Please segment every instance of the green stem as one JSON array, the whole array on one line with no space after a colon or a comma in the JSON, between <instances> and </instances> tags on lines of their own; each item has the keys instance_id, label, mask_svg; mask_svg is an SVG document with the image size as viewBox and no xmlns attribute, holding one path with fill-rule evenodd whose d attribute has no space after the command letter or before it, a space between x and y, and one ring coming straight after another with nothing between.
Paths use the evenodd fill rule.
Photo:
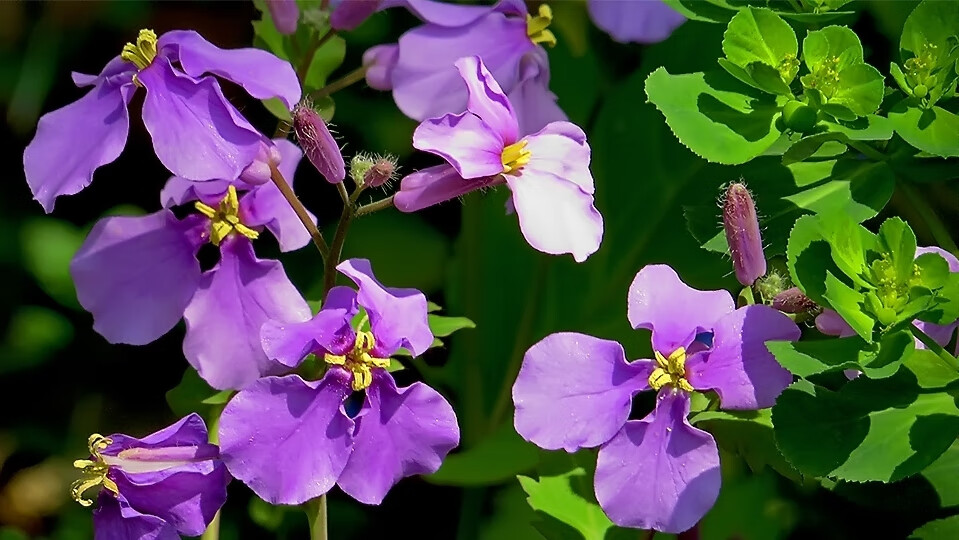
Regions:
<instances>
[{"instance_id":1,"label":"green stem","mask_svg":"<svg viewBox=\"0 0 959 540\"><path fill-rule=\"evenodd\" d=\"M304 506L309 522L310 540L328 540L327 507L327 499L325 494L317 498L307 502Z\"/></svg>"},{"instance_id":2,"label":"green stem","mask_svg":"<svg viewBox=\"0 0 959 540\"><path fill-rule=\"evenodd\" d=\"M344 204L349 205L350 201L350 196L346 189L344 184L342 181L335 184L339 195Z\"/></svg>"},{"instance_id":3,"label":"green stem","mask_svg":"<svg viewBox=\"0 0 959 540\"><path fill-rule=\"evenodd\" d=\"M929 350L933 352L945 363L954 370L959 371L959 360L948 352L934 340L920 329L914 325L910 324L909 327L913 335L923 343Z\"/></svg>"},{"instance_id":4,"label":"green stem","mask_svg":"<svg viewBox=\"0 0 959 540\"><path fill-rule=\"evenodd\" d=\"M876 161L881 162L888 160L888 156L879 151L867 144L862 142L849 140L846 144L868 157Z\"/></svg>"},{"instance_id":5,"label":"green stem","mask_svg":"<svg viewBox=\"0 0 959 540\"><path fill-rule=\"evenodd\" d=\"M313 101L317 101L364 79L369 66L361 66L339 79L311 93L310 97Z\"/></svg>"},{"instance_id":6,"label":"green stem","mask_svg":"<svg viewBox=\"0 0 959 540\"><path fill-rule=\"evenodd\" d=\"M915 188L904 181L901 181L896 184L909 201L915 208L927 225L936 241L940 246L955 255L959 256L959 248L951 236L949 231L938 216L934 209L927 202L924 197L917 192Z\"/></svg>"},{"instance_id":7,"label":"green stem","mask_svg":"<svg viewBox=\"0 0 959 540\"><path fill-rule=\"evenodd\" d=\"M271 178L280 191L283 196L288 202L301 222L309 233L314 244L324 259L329 259L330 249L316 225L312 220L302 202L297 198L289 184L274 164L270 163Z\"/></svg>"},{"instance_id":8,"label":"green stem","mask_svg":"<svg viewBox=\"0 0 959 540\"><path fill-rule=\"evenodd\" d=\"M323 296L335 285L336 273L336 266L339 264L348 229L354 216L354 207L349 202L349 196L347 195L341 216L337 226L331 246L329 256L326 260L324 275ZM345 188L339 183L340 188L345 194Z\"/></svg>"},{"instance_id":9,"label":"green stem","mask_svg":"<svg viewBox=\"0 0 959 540\"><path fill-rule=\"evenodd\" d=\"M393 206L394 198L392 195L384 199L359 207L356 211L355 216L358 217L364 216Z\"/></svg>"}]
</instances>

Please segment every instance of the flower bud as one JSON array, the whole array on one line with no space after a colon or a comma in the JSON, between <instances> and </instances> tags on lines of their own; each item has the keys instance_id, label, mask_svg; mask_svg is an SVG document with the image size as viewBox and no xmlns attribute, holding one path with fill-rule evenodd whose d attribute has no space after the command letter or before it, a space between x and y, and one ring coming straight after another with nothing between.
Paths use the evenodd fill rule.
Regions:
<instances>
[{"instance_id":1,"label":"flower bud","mask_svg":"<svg viewBox=\"0 0 959 540\"><path fill-rule=\"evenodd\" d=\"M267 8L277 30L282 34L292 34L296 32L299 16L299 10L296 0L265 0Z\"/></svg>"},{"instance_id":2,"label":"flower bud","mask_svg":"<svg viewBox=\"0 0 959 540\"><path fill-rule=\"evenodd\" d=\"M784 106L782 114L783 123L787 128L792 129L801 133L806 133L810 132L818 121L817 112L814 108L797 101L790 101Z\"/></svg>"},{"instance_id":3,"label":"flower bud","mask_svg":"<svg viewBox=\"0 0 959 540\"><path fill-rule=\"evenodd\" d=\"M776 295L772 302L771 307L785 313L794 314L804 313L812 311L818 307L816 303L802 293L798 287L792 287Z\"/></svg>"},{"instance_id":4,"label":"flower bud","mask_svg":"<svg viewBox=\"0 0 959 540\"><path fill-rule=\"evenodd\" d=\"M370 16L380 8L380 0L343 0L333 8L330 18L330 26L335 30L341 31L346 30L353 30L361 24Z\"/></svg>"},{"instance_id":5,"label":"flower bud","mask_svg":"<svg viewBox=\"0 0 959 540\"><path fill-rule=\"evenodd\" d=\"M300 103L293 109L293 126L299 142L309 160L327 181L335 184L343 181L346 175L345 163L339 147L329 130L325 122L315 110L307 103Z\"/></svg>"},{"instance_id":6,"label":"flower bud","mask_svg":"<svg viewBox=\"0 0 959 540\"><path fill-rule=\"evenodd\" d=\"M396 158L392 156L384 156L361 153L352 158L350 168L350 173L351 177L356 184L365 188L372 187L378 187L394 179L397 168Z\"/></svg>"},{"instance_id":7,"label":"flower bud","mask_svg":"<svg viewBox=\"0 0 959 540\"><path fill-rule=\"evenodd\" d=\"M264 143L260 145L257 157L251 164L246 167L240 175L240 180L252 185L258 185L263 184L271 180L272 171L270 167L271 163L275 166L283 159L273 143Z\"/></svg>"},{"instance_id":8,"label":"flower bud","mask_svg":"<svg viewBox=\"0 0 959 540\"><path fill-rule=\"evenodd\" d=\"M727 190L723 206L723 224L737 279L743 286L751 286L757 279L765 274L767 268L764 256L758 220L753 199L743 183L732 183Z\"/></svg>"},{"instance_id":9,"label":"flower bud","mask_svg":"<svg viewBox=\"0 0 959 540\"><path fill-rule=\"evenodd\" d=\"M399 54L398 45L381 45L370 48L362 56L363 65L367 67L366 76L366 81L369 86L377 90L387 91L392 90L392 75L393 69L398 62Z\"/></svg>"}]
</instances>

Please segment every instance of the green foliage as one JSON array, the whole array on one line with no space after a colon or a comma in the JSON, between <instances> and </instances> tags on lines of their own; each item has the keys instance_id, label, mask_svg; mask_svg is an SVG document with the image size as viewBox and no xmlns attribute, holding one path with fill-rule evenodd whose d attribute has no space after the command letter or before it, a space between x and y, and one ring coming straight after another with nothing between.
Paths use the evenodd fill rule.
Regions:
<instances>
[{"instance_id":1,"label":"green foliage","mask_svg":"<svg viewBox=\"0 0 959 540\"><path fill-rule=\"evenodd\" d=\"M63 306L71 308L79 308L69 270L69 262L83 241L83 234L78 228L67 222L51 219L35 219L25 223L21 231L21 242L25 266L43 290Z\"/></svg>"},{"instance_id":2,"label":"green foliage","mask_svg":"<svg viewBox=\"0 0 959 540\"><path fill-rule=\"evenodd\" d=\"M699 428L707 431L712 434L721 449L734 453L742 457L753 472L758 473L767 467L788 478L802 482L801 476L782 456L775 444L770 409L752 411L707 411L695 414L690 421ZM772 342L777 344L787 342Z\"/></svg>"},{"instance_id":3,"label":"green foliage","mask_svg":"<svg viewBox=\"0 0 959 540\"><path fill-rule=\"evenodd\" d=\"M210 387L199 375L195 369L187 368L179 384L166 393L166 400L171 410L181 417L195 412L201 415L209 422L218 415L223 406L227 403L235 392L227 390L218 391Z\"/></svg>"},{"instance_id":4,"label":"green foliage","mask_svg":"<svg viewBox=\"0 0 959 540\"><path fill-rule=\"evenodd\" d=\"M535 467L539 460L539 452L536 447L520 438L513 428L511 423L505 423L494 433L472 448L462 452L448 456L439 470L426 478L430 482L442 485L471 486L493 485L499 484Z\"/></svg>"},{"instance_id":5,"label":"green foliage","mask_svg":"<svg viewBox=\"0 0 959 540\"><path fill-rule=\"evenodd\" d=\"M952 516L946 518L935 520L924 525L915 531L909 536L910 540L947 540L956 538L959 534L959 516Z\"/></svg>"}]
</instances>

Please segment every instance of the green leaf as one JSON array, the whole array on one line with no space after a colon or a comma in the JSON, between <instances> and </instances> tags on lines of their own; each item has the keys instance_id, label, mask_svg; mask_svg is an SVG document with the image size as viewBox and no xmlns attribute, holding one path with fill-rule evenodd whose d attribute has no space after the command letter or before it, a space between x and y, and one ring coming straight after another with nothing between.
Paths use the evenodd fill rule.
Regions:
<instances>
[{"instance_id":1,"label":"green leaf","mask_svg":"<svg viewBox=\"0 0 959 540\"><path fill-rule=\"evenodd\" d=\"M839 72L839 79L838 88L828 100L828 106L839 106L847 108L859 117L873 114L879 107L883 100L885 88L883 76L877 69L870 65L862 63L849 66ZM836 117L842 119L842 115L831 112ZM836 109L826 109L828 113Z\"/></svg>"},{"instance_id":2,"label":"green leaf","mask_svg":"<svg viewBox=\"0 0 959 540\"><path fill-rule=\"evenodd\" d=\"M950 50L949 43L950 38L954 40L959 26L959 3L948 1L932 1L926 0L917 5L904 23L900 43L903 59L918 56L926 44L936 45L937 58L947 58Z\"/></svg>"},{"instance_id":3,"label":"green leaf","mask_svg":"<svg viewBox=\"0 0 959 540\"><path fill-rule=\"evenodd\" d=\"M876 380L860 377L848 383L837 393L802 380L793 384L782 393L773 409L773 421L778 446L788 460L803 473L813 476L826 476L851 481L895 481L917 473L933 462L949 448L959 433L959 411L953 398L945 393L920 393L916 379L909 370L900 369L893 377Z\"/></svg>"},{"instance_id":4,"label":"green leaf","mask_svg":"<svg viewBox=\"0 0 959 540\"><path fill-rule=\"evenodd\" d=\"M887 118L871 114L852 121L838 121L834 122L824 121L823 124L831 132L839 133L844 135L851 140L887 140L892 138L893 134L893 127L891 123Z\"/></svg>"},{"instance_id":5,"label":"green leaf","mask_svg":"<svg viewBox=\"0 0 959 540\"><path fill-rule=\"evenodd\" d=\"M803 59L810 71L814 71L832 58L836 58L838 62L834 67L838 72L852 65L863 63L863 50L858 36L849 28L842 26L829 26L820 30L809 32L803 41L802 49L803 53Z\"/></svg>"},{"instance_id":6,"label":"green leaf","mask_svg":"<svg viewBox=\"0 0 959 540\"><path fill-rule=\"evenodd\" d=\"M917 380L917 384L923 389L938 388L945 388L959 380L959 374L952 367L948 365L933 352L927 349L915 349L903 362L906 368L911 371Z\"/></svg>"},{"instance_id":7,"label":"green leaf","mask_svg":"<svg viewBox=\"0 0 959 540\"><path fill-rule=\"evenodd\" d=\"M754 473L760 473L764 467L769 467L786 477L801 483L802 477L785 459L776 447L773 433L770 409L751 411L706 411L697 414L690 419L694 425L711 433L721 448L739 455L743 458ZM784 343L788 342L769 342L771 343Z\"/></svg>"},{"instance_id":8,"label":"green leaf","mask_svg":"<svg viewBox=\"0 0 959 540\"><path fill-rule=\"evenodd\" d=\"M518 477L521 486L528 496L527 503L545 518L543 522L534 524L548 539L610 540L616 528L595 501L593 494L592 467L588 464L579 464L585 461L595 461L595 455L591 452L582 452L575 455L549 455L548 459L559 464L566 463L566 467L555 467L560 470L541 473L538 479L522 476Z\"/></svg>"},{"instance_id":9,"label":"green leaf","mask_svg":"<svg viewBox=\"0 0 959 540\"><path fill-rule=\"evenodd\" d=\"M941 107L937 106L927 109L919 107L916 99L905 99L894 106L887 115L895 130L906 142L918 149L937 156L948 157L959 157L959 139L956 135L959 131L959 116Z\"/></svg>"},{"instance_id":10,"label":"green leaf","mask_svg":"<svg viewBox=\"0 0 959 540\"><path fill-rule=\"evenodd\" d=\"M803 216L797 220L790 234L787 246L787 265L793 283L801 289L805 295L820 305L828 304L824 296L826 290L825 286L826 274L836 266L832 261L830 247L822 234L818 219L814 216Z\"/></svg>"},{"instance_id":11,"label":"green leaf","mask_svg":"<svg viewBox=\"0 0 959 540\"><path fill-rule=\"evenodd\" d=\"M916 249L916 238L914 232L901 218L895 217L885 220L881 225L877 234L878 246L883 252L888 253L897 277L900 281L908 282L912 276Z\"/></svg>"},{"instance_id":12,"label":"green leaf","mask_svg":"<svg viewBox=\"0 0 959 540\"><path fill-rule=\"evenodd\" d=\"M24 266L33 276L42 290L63 306L75 309L79 308L72 279L69 272L69 265L73 256L83 242L83 233L75 226L67 222L49 218L29 219L22 227L20 236Z\"/></svg>"},{"instance_id":13,"label":"green leaf","mask_svg":"<svg viewBox=\"0 0 959 540\"><path fill-rule=\"evenodd\" d=\"M912 532L909 537L910 540L953 540L959 536L959 514L945 518L939 519L929 522Z\"/></svg>"},{"instance_id":14,"label":"green leaf","mask_svg":"<svg viewBox=\"0 0 959 540\"><path fill-rule=\"evenodd\" d=\"M179 416L184 416L195 412L200 414L209 421L214 410L227 403L234 393L230 390L218 391L210 387L199 375L195 369L187 368L179 384L166 393L166 400L172 411Z\"/></svg>"},{"instance_id":15,"label":"green leaf","mask_svg":"<svg viewBox=\"0 0 959 540\"><path fill-rule=\"evenodd\" d=\"M866 251L875 245L875 240L872 234L845 214L837 212L819 214L819 221L823 237L830 243L832 259L843 272L847 276L856 284L862 286L869 286L863 278L866 268Z\"/></svg>"},{"instance_id":16,"label":"green leaf","mask_svg":"<svg viewBox=\"0 0 959 540\"><path fill-rule=\"evenodd\" d=\"M789 58L796 59L798 52L798 44L795 33L783 19L768 9L747 8L740 11L731 19L727 27L722 44L723 51L729 61L744 68L757 61L775 69L780 68L781 64ZM793 79L790 77L783 83L788 84Z\"/></svg>"},{"instance_id":17,"label":"green leaf","mask_svg":"<svg viewBox=\"0 0 959 540\"><path fill-rule=\"evenodd\" d=\"M868 342L872 343L872 333L875 322L873 318L863 312L864 298L862 294L851 288L834 276L831 272L827 272L825 283L826 290L824 297L830 306L855 330L858 335Z\"/></svg>"},{"instance_id":18,"label":"green leaf","mask_svg":"<svg viewBox=\"0 0 959 540\"><path fill-rule=\"evenodd\" d=\"M780 107L773 97L743 85L725 72L696 73L672 76L663 68L658 68L646 81L647 96L665 116L668 124L678 139L692 151L710 161L725 164L744 163L761 154L779 138L781 132L774 126Z\"/></svg>"},{"instance_id":19,"label":"green leaf","mask_svg":"<svg viewBox=\"0 0 959 540\"><path fill-rule=\"evenodd\" d=\"M491 435L475 446L464 451L449 455L436 473L424 478L433 484L460 486L479 486L499 484L508 481L518 474L528 471L535 467L539 461L539 451L535 446L522 439L514 430L511 422L506 422Z\"/></svg>"},{"instance_id":20,"label":"green leaf","mask_svg":"<svg viewBox=\"0 0 959 540\"><path fill-rule=\"evenodd\" d=\"M939 497L940 507L945 508L959 506L959 441L955 441L944 454L920 473L933 487Z\"/></svg>"},{"instance_id":21,"label":"green leaf","mask_svg":"<svg viewBox=\"0 0 959 540\"><path fill-rule=\"evenodd\" d=\"M864 372L867 377L874 379L883 378L893 375L899 368L899 363L910 356L914 348L913 337L907 332L897 332L883 337L880 343L868 344L859 336L812 341L788 342L784 341L767 343L767 347L781 365L795 375L805 378L818 374L847 369L855 369Z\"/></svg>"},{"instance_id":22,"label":"green leaf","mask_svg":"<svg viewBox=\"0 0 959 540\"><path fill-rule=\"evenodd\" d=\"M446 337L459 330L476 327L475 323L466 317L452 317L429 314L428 319L429 327L435 337Z\"/></svg>"}]
</instances>

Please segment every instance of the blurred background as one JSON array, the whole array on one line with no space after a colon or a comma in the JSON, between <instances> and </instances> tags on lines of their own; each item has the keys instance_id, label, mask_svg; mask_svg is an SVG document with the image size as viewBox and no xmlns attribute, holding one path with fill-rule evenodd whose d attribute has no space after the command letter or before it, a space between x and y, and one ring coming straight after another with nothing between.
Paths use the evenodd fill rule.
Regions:
<instances>
[{"instance_id":1,"label":"blurred background","mask_svg":"<svg viewBox=\"0 0 959 540\"><path fill-rule=\"evenodd\" d=\"M450 315L467 316L478 324L425 355L424 362L397 374L400 384L423 378L450 398L462 423L463 445L436 476L403 480L379 507L363 506L334 489L329 500L331 539L386 536L472 540L541 538L531 521L556 538L583 538L577 531L532 512L516 477L591 461L592 457L540 452L513 433L509 388L525 348L552 331L572 329L623 342L632 359L648 353L649 333L630 331L624 314L627 284L643 264L668 261L695 288L734 287L729 261L701 249L686 228L683 208L712 207L720 184L742 177L751 185L782 179L777 157L761 158L742 168L706 164L679 144L645 96L642 83L651 70L663 64L673 74L713 67L723 27L689 22L661 45L618 45L591 24L582 1L553 2L558 46L549 51L553 89L571 120L586 128L592 147L598 206L608 227L601 250L581 266L566 257L547 257L532 250L522 239L514 217L503 215L504 192L478 193L411 216L388 210L355 222L344 255L370 257L380 279L389 285L421 288ZM93 538L90 511L69 499L73 460L85 456L86 437L93 432L145 435L202 406L195 401L197 380L183 377L187 365L181 353L182 325L148 347L112 346L91 329L92 317L78 306L67 263L95 220L106 214L154 212L159 206L158 193L168 175L155 157L142 123L134 119L127 148L117 161L97 171L96 181L79 195L59 198L54 215L45 215L30 194L22 173L22 153L41 115L83 95L70 81L69 71L96 73L141 29L195 29L220 47L248 47L254 38L251 21L261 17L252 2L0 2L0 155L9 168L0 187L0 540L31 538L74 540ZM788 480L766 467L753 470L739 454L723 453L724 491L699 531L705 539L828 538L900 538L941 511L934 490L920 478L890 486L825 486ZM401 115L388 95L359 84L335 94L334 128L347 157L361 150L394 153L406 172L435 163L409 146L415 123ZM306 519L298 508L271 508L234 481L224 513L221 538L306 538ZM854 2L861 14L847 21L863 40L867 61L886 72L913 1ZM346 35L346 60L331 80L355 69L368 46L392 41L417 23L407 12L390 9ZM296 176L297 192L326 226L339 214L340 201L331 186L304 164ZM316 301L323 277L318 255L310 247L281 257L291 277L309 299ZM954 188L941 183L920 192L934 202L945 223L959 224L959 201ZM261 105L227 85L226 94L258 127L271 132L276 121ZM933 240L898 192L880 219L892 212L909 219L924 246ZM279 251L271 237L257 241L258 255L277 258ZM606 538L641 538L640 531L618 531ZM592 498L588 477L572 490ZM652 399L636 403L636 416L644 415Z\"/></svg>"}]
</instances>

